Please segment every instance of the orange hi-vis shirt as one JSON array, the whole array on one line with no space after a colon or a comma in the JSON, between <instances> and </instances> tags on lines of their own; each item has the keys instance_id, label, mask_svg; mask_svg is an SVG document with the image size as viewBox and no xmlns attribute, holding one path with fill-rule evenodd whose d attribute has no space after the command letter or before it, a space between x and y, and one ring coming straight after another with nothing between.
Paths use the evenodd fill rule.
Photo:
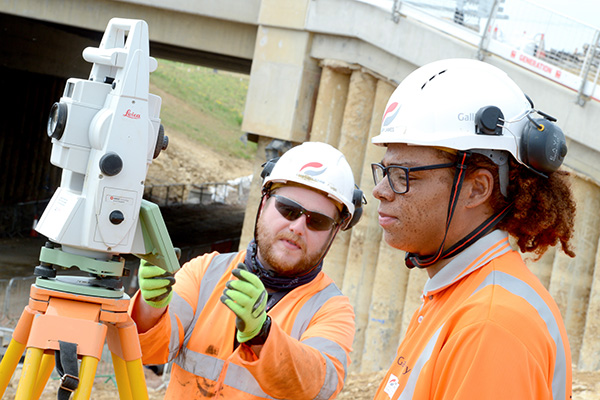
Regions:
<instances>
[{"instance_id":1,"label":"orange hi-vis shirt","mask_svg":"<svg viewBox=\"0 0 600 400\"><path fill-rule=\"evenodd\" d=\"M232 269L244 260L246 251L238 253L221 254L213 253L196 258L187 263L177 272L173 299L158 323L147 332L139 335L144 364L162 364L173 360L172 372L165 399L271 399L275 398L298 399L333 399L342 389L350 360L349 355L354 336L354 313L347 297L343 295L331 279L322 272L312 281L287 293L268 313L272 320L270 333L258 356L247 344L239 345L234 351L235 329L235 314L219 301L227 281L233 278Z\"/></svg>"},{"instance_id":2,"label":"orange hi-vis shirt","mask_svg":"<svg viewBox=\"0 0 600 400\"><path fill-rule=\"evenodd\" d=\"M413 315L405 336L390 367L375 396L376 400L401 399L509 399L514 400L571 399L572 393L571 356L566 331L557 305L535 275L529 271L519 254L511 249L506 232L496 230L482 238L454 258L425 284L422 305Z\"/></svg>"}]
</instances>

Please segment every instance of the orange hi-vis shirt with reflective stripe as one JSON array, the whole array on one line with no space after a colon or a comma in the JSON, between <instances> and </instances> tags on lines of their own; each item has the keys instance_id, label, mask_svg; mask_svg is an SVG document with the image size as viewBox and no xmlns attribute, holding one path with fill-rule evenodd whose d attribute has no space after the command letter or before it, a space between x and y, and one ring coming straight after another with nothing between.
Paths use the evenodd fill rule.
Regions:
<instances>
[{"instance_id":1,"label":"orange hi-vis shirt with reflective stripe","mask_svg":"<svg viewBox=\"0 0 600 400\"><path fill-rule=\"evenodd\" d=\"M347 297L343 295L330 278L321 271L313 281L293 289L267 312L272 321L269 335L258 357L248 345L243 344L234 349L235 333L235 314L219 301L227 281L234 278L230 271L239 263L244 261L246 251L238 253L221 254L213 253L198 257L187 263L177 272L173 298L166 312L155 326L145 333L139 335L144 364L162 364L173 360L172 372L165 399L269 399L276 398L299 399L329 399L335 397L342 389L350 360L349 355L354 336L354 313Z\"/></svg>"},{"instance_id":2,"label":"orange hi-vis shirt with reflective stripe","mask_svg":"<svg viewBox=\"0 0 600 400\"><path fill-rule=\"evenodd\" d=\"M572 392L571 357L566 331L558 307L548 292L534 274L529 271L519 254L511 249L506 232L496 230L481 239L458 255L426 283L423 294L423 303L413 316L393 361L375 396L376 400L401 399L509 399L514 400L571 399Z\"/></svg>"}]
</instances>

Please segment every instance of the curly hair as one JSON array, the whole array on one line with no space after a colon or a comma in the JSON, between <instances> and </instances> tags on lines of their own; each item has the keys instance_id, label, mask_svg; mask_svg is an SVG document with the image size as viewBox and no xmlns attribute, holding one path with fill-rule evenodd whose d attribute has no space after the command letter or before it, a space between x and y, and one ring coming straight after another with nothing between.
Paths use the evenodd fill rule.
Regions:
<instances>
[{"instance_id":1,"label":"curly hair","mask_svg":"<svg viewBox=\"0 0 600 400\"><path fill-rule=\"evenodd\" d=\"M509 203L513 203L512 210L503 220L498 223L497 228L506 231L515 238L521 252L533 252L538 260L549 248L560 242L562 250L571 257L576 256L569 242L572 238L576 206L568 181L570 174L562 169L550 174L545 178L509 157L509 173L508 198L504 197L500 192L498 168L489 158L480 154L472 154L468 162L467 174L481 168L489 169L494 176L494 189L489 203L495 212L501 212Z\"/></svg>"}]
</instances>

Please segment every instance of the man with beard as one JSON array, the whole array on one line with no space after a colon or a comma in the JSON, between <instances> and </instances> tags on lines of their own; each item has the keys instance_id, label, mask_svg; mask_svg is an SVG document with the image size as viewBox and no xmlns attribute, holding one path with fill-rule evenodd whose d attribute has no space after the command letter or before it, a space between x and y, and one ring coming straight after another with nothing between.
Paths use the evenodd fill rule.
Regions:
<instances>
[{"instance_id":1,"label":"man with beard","mask_svg":"<svg viewBox=\"0 0 600 400\"><path fill-rule=\"evenodd\" d=\"M255 223L255 239L241 252L225 254L212 253L198 257L183 265L174 278L158 268L142 261L139 272L140 290L133 299L131 313L137 325L145 364L161 364L173 361L171 377L165 397L171 399L223 398L248 399L278 398L295 399L331 399L341 391L346 374L354 333L354 313L348 299L322 270L323 261L338 231L351 228L360 219L363 194L355 185L351 168L341 152L324 143L307 142L288 151L278 159L267 162L263 171L262 195Z\"/></svg>"}]
</instances>

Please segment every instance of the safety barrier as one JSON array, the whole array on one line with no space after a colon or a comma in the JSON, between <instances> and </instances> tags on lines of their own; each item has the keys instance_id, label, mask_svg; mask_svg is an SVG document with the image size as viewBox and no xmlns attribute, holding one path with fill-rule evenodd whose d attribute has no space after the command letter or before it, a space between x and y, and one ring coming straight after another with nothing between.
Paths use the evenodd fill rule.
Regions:
<instances>
[{"instance_id":1,"label":"safety barrier","mask_svg":"<svg viewBox=\"0 0 600 400\"><path fill-rule=\"evenodd\" d=\"M421 21L439 30L477 46L479 58L483 60L486 52L492 53L567 87L577 92L577 102L582 106L587 99L600 100L600 33L598 29L525 0L515 0L506 5L504 0L474 2L463 0L445 0L407 1L395 0L389 9L397 23L401 14Z\"/></svg>"}]
</instances>

